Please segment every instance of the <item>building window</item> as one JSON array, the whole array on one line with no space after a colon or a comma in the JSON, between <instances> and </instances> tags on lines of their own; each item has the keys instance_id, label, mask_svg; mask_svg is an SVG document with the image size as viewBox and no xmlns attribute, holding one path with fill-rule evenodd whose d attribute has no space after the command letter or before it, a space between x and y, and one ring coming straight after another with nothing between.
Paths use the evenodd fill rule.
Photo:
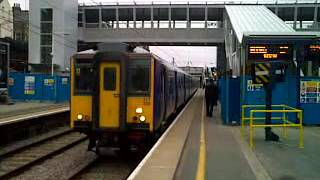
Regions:
<instances>
[{"instance_id":1,"label":"building window","mask_svg":"<svg viewBox=\"0 0 320 180\"><path fill-rule=\"evenodd\" d=\"M41 36L41 45L53 46L52 45L52 35L50 34L46 35L48 34L44 34L42 35Z\"/></svg>"},{"instance_id":2,"label":"building window","mask_svg":"<svg viewBox=\"0 0 320 180\"><path fill-rule=\"evenodd\" d=\"M51 57L52 49L52 42L53 22L53 13L52 8L44 8L46 9L41 9L41 14L40 21L41 19L40 26L40 34L41 32L40 39L41 63L50 64L52 61L52 55Z\"/></svg>"},{"instance_id":3,"label":"building window","mask_svg":"<svg viewBox=\"0 0 320 180\"><path fill-rule=\"evenodd\" d=\"M48 64L52 63L51 62L52 56L51 58L52 47L50 46L41 46L41 63Z\"/></svg>"},{"instance_id":4,"label":"building window","mask_svg":"<svg viewBox=\"0 0 320 180\"><path fill-rule=\"evenodd\" d=\"M21 40L21 33L17 32L19 33L16 33L16 40Z\"/></svg>"},{"instance_id":5,"label":"building window","mask_svg":"<svg viewBox=\"0 0 320 180\"><path fill-rule=\"evenodd\" d=\"M51 23L53 18L52 14L53 16L52 9L51 8L47 8L45 9L41 9L41 21L51 21Z\"/></svg>"}]
</instances>

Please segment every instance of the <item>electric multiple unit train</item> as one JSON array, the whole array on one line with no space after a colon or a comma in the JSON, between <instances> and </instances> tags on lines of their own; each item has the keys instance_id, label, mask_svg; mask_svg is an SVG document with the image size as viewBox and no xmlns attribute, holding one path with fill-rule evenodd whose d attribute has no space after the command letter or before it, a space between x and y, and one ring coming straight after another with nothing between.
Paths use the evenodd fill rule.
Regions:
<instances>
[{"instance_id":1,"label":"electric multiple unit train","mask_svg":"<svg viewBox=\"0 0 320 180\"><path fill-rule=\"evenodd\" d=\"M87 134L90 141L88 149L96 148L97 152L100 146L116 146L121 148L125 148L122 144L135 143L154 138L159 136L168 125L170 117L180 109L196 91L199 85L199 80L193 77L156 56L150 53L119 52L114 51L112 52L99 52L79 53L73 56L71 60L71 80L71 127L75 130Z\"/></svg>"}]
</instances>

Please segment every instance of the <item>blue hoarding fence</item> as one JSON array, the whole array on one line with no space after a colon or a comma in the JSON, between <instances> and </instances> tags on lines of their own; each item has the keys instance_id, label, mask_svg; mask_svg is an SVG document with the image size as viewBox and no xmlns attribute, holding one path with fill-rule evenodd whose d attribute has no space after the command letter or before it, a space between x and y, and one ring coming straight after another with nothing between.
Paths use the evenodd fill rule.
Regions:
<instances>
[{"instance_id":1,"label":"blue hoarding fence","mask_svg":"<svg viewBox=\"0 0 320 180\"><path fill-rule=\"evenodd\" d=\"M240 80L237 76L237 78L223 76L223 77L220 78L218 82L219 86L219 94L221 106L221 115L223 123L224 124L239 124L240 122Z\"/></svg>"},{"instance_id":2,"label":"blue hoarding fence","mask_svg":"<svg viewBox=\"0 0 320 180\"><path fill-rule=\"evenodd\" d=\"M303 115L304 119L303 123L307 125L320 125L320 118L315 118L320 116L320 77L301 77L300 82L300 93L296 83L299 81L296 76L286 76L284 82L278 83L275 86L272 93L273 94L272 101L273 104L286 104L292 107L295 107L303 110ZM261 105L265 104L265 90L261 84L253 84L250 76L246 76L243 83L244 83L246 88L244 96L242 98L241 104L244 105L256 104ZM291 119L295 119L292 116ZM261 118L263 115L261 113Z\"/></svg>"},{"instance_id":3,"label":"blue hoarding fence","mask_svg":"<svg viewBox=\"0 0 320 180\"><path fill-rule=\"evenodd\" d=\"M306 125L320 125L320 115L320 77L301 77L300 83L296 76L286 76L284 82L277 83L273 90L272 104L286 104L292 107L295 107L303 110L303 123ZM223 123L226 124L239 123L241 110L241 105L265 105L265 90L262 84L254 84L250 76L247 76L238 78L234 78L227 76L222 76L218 81L219 86L221 109L221 115ZM290 114L290 119L295 119L294 114ZM300 84L300 89L296 86L298 81ZM259 116L264 117L263 113Z\"/></svg>"},{"instance_id":4,"label":"blue hoarding fence","mask_svg":"<svg viewBox=\"0 0 320 180\"><path fill-rule=\"evenodd\" d=\"M11 72L9 76L9 95L12 100L21 101L32 100L43 101L47 101L60 102L69 101L70 97L70 76L58 75L38 74Z\"/></svg>"}]
</instances>

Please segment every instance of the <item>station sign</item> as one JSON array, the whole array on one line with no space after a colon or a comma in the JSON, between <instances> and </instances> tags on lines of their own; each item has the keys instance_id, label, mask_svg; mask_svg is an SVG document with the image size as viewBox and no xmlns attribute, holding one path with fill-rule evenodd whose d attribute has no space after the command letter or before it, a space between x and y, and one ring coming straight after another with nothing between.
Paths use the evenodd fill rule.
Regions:
<instances>
[{"instance_id":1,"label":"station sign","mask_svg":"<svg viewBox=\"0 0 320 180\"><path fill-rule=\"evenodd\" d=\"M253 82L256 84L269 84L270 82L271 68L271 64L269 63L255 63L253 67Z\"/></svg>"},{"instance_id":2,"label":"station sign","mask_svg":"<svg viewBox=\"0 0 320 180\"><path fill-rule=\"evenodd\" d=\"M292 60L292 47L291 45L281 44L260 44L258 45L249 45L248 48L248 59L251 60L271 60L269 61L275 60L288 61Z\"/></svg>"},{"instance_id":3,"label":"station sign","mask_svg":"<svg viewBox=\"0 0 320 180\"><path fill-rule=\"evenodd\" d=\"M320 60L320 44L310 44L312 45L308 45L306 48L306 50L307 58L311 60Z\"/></svg>"}]
</instances>

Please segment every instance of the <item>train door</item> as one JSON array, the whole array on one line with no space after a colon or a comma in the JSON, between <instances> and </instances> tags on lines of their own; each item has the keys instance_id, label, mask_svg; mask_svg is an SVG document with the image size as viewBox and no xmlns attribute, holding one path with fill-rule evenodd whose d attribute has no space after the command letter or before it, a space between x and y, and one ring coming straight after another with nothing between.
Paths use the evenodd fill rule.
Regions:
<instances>
[{"instance_id":1,"label":"train door","mask_svg":"<svg viewBox=\"0 0 320 180\"><path fill-rule=\"evenodd\" d=\"M120 63L112 62L103 62L100 67L100 111L99 109L100 116L99 123L101 128L119 128L120 116Z\"/></svg>"}]
</instances>

